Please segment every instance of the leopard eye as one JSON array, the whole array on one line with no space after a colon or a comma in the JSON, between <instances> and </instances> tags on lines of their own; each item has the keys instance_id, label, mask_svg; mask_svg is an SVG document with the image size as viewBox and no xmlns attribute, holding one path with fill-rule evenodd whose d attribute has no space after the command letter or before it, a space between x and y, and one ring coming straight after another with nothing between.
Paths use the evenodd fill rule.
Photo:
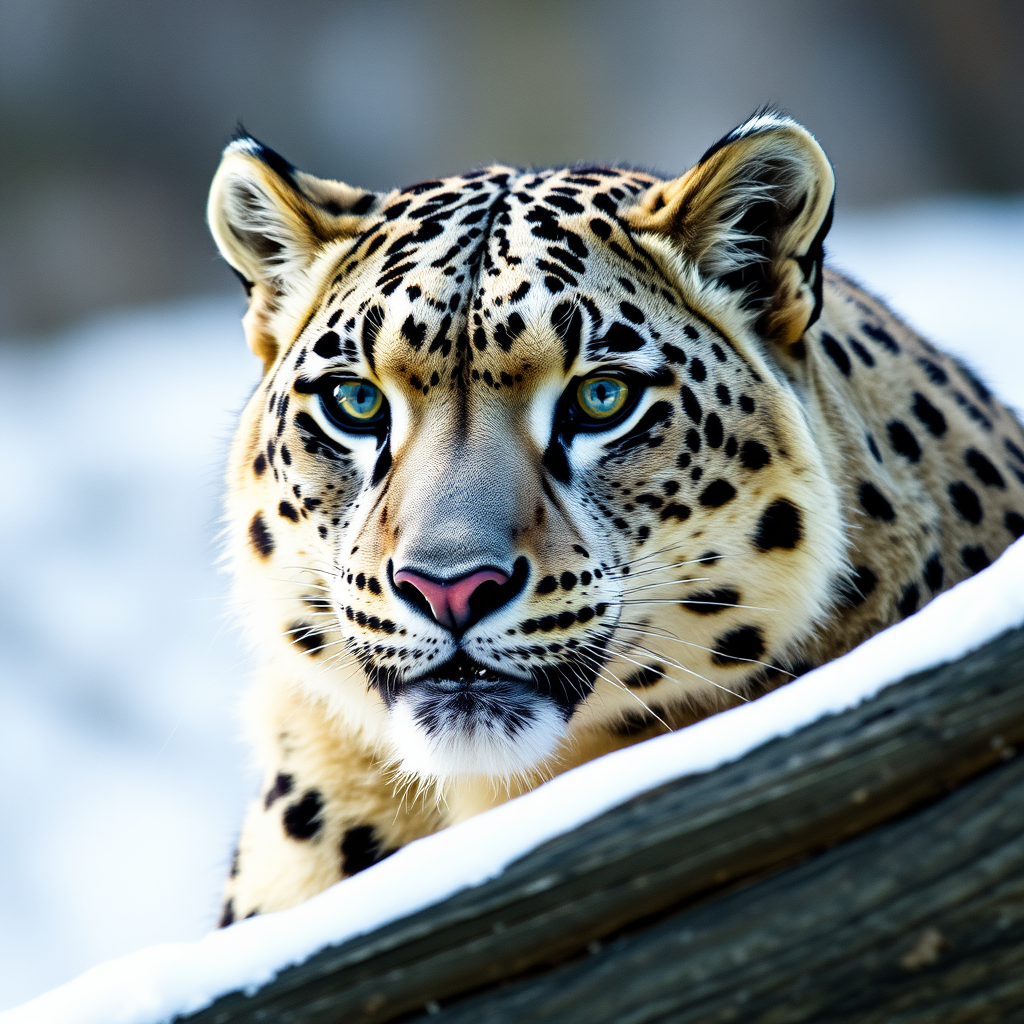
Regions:
<instances>
[{"instance_id":1,"label":"leopard eye","mask_svg":"<svg viewBox=\"0 0 1024 1024\"><path fill-rule=\"evenodd\" d=\"M580 409L592 422L599 423L612 420L625 406L629 397L629 386L623 381L612 377L599 376L584 379L578 386L576 398Z\"/></svg>"},{"instance_id":2,"label":"leopard eye","mask_svg":"<svg viewBox=\"0 0 1024 1024\"><path fill-rule=\"evenodd\" d=\"M321 394L326 413L343 429L364 430L376 427L383 420L386 413L386 403L381 389L368 381L355 379L337 381Z\"/></svg>"}]
</instances>

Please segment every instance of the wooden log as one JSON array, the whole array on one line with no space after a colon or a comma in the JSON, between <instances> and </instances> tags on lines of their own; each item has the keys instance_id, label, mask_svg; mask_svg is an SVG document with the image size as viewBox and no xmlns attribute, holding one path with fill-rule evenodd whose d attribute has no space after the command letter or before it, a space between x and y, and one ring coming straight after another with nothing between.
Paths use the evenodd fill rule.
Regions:
<instances>
[{"instance_id":1,"label":"wooden log","mask_svg":"<svg viewBox=\"0 0 1024 1024\"><path fill-rule=\"evenodd\" d=\"M909 677L857 708L824 719L710 773L678 780L630 801L529 853L492 881L368 934L319 952L303 964L286 970L253 996L231 993L188 1019L205 1024L248 1021L383 1023L447 1000L559 964L624 928L647 924L653 937L664 926L650 923L703 901L710 910L742 894L728 895L741 882L752 900L761 888L791 874L754 882L810 856L809 871L830 847L916 810L1007 759L1024 740L1024 630L1015 630L954 663ZM512 985L542 1016L495 1016L493 1020L577 1019L544 1015L551 1002L540 978ZM501 993L479 996L479 1012L502 1014ZM640 1002L618 1019L663 1019L640 1016L645 997L630 989ZM573 966L562 966L550 978L568 978ZM735 957L745 948L738 925ZM813 910L801 906L793 909L800 920ZM469 1012L452 1006L444 1015Z\"/></svg>"},{"instance_id":2,"label":"wooden log","mask_svg":"<svg viewBox=\"0 0 1024 1024\"><path fill-rule=\"evenodd\" d=\"M852 1022L1006 1022L1015 1010L1024 1015L1024 758L1018 756L1009 764L982 776L924 811L872 831L803 864L606 945L583 959L527 981L466 999L420 1019L447 1024L521 1024L538 1021L584 1024L624 1021L665 1024Z\"/></svg>"}]
</instances>

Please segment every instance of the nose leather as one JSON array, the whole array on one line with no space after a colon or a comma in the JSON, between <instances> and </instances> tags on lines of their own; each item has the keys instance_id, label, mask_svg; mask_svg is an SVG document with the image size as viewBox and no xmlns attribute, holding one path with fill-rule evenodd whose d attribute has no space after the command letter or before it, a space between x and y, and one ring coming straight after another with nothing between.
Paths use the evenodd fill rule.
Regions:
<instances>
[{"instance_id":1,"label":"nose leather","mask_svg":"<svg viewBox=\"0 0 1024 1024\"><path fill-rule=\"evenodd\" d=\"M448 582L438 582L409 570L400 570L393 575L396 586L408 584L415 588L429 604L434 618L439 624L448 629L462 629L471 618L470 599L482 584L492 582L503 585L509 581L509 576L496 569L482 569Z\"/></svg>"}]
</instances>

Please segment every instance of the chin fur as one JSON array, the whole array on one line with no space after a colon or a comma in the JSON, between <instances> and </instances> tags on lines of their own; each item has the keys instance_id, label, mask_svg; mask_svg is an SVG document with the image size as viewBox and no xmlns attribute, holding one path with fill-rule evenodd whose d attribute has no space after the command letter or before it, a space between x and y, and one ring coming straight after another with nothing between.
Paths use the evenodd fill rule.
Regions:
<instances>
[{"instance_id":1,"label":"chin fur","mask_svg":"<svg viewBox=\"0 0 1024 1024\"><path fill-rule=\"evenodd\" d=\"M442 782L459 777L482 776L506 781L534 769L552 754L565 732L565 719L553 702L517 684L486 689L450 689L441 684L421 684L402 691L390 709L390 738L397 753L399 770L426 780Z\"/></svg>"}]
</instances>

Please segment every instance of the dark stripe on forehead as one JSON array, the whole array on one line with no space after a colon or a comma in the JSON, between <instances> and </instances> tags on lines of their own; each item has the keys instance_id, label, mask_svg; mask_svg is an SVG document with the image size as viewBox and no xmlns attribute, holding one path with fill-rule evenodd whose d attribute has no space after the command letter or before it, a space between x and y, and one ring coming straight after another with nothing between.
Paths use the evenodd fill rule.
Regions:
<instances>
[{"instance_id":1,"label":"dark stripe on forehead","mask_svg":"<svg viewBox=\"0 0 1024 1024\"><path fill-rule=\"evenodd\" d=\"M377 336L384 321L385 312L382 306L376 305L367 310L364 316L362 334L362 346L364 356L371 370L375 373L374 349Z\"/></svg>"}]
</instances>

